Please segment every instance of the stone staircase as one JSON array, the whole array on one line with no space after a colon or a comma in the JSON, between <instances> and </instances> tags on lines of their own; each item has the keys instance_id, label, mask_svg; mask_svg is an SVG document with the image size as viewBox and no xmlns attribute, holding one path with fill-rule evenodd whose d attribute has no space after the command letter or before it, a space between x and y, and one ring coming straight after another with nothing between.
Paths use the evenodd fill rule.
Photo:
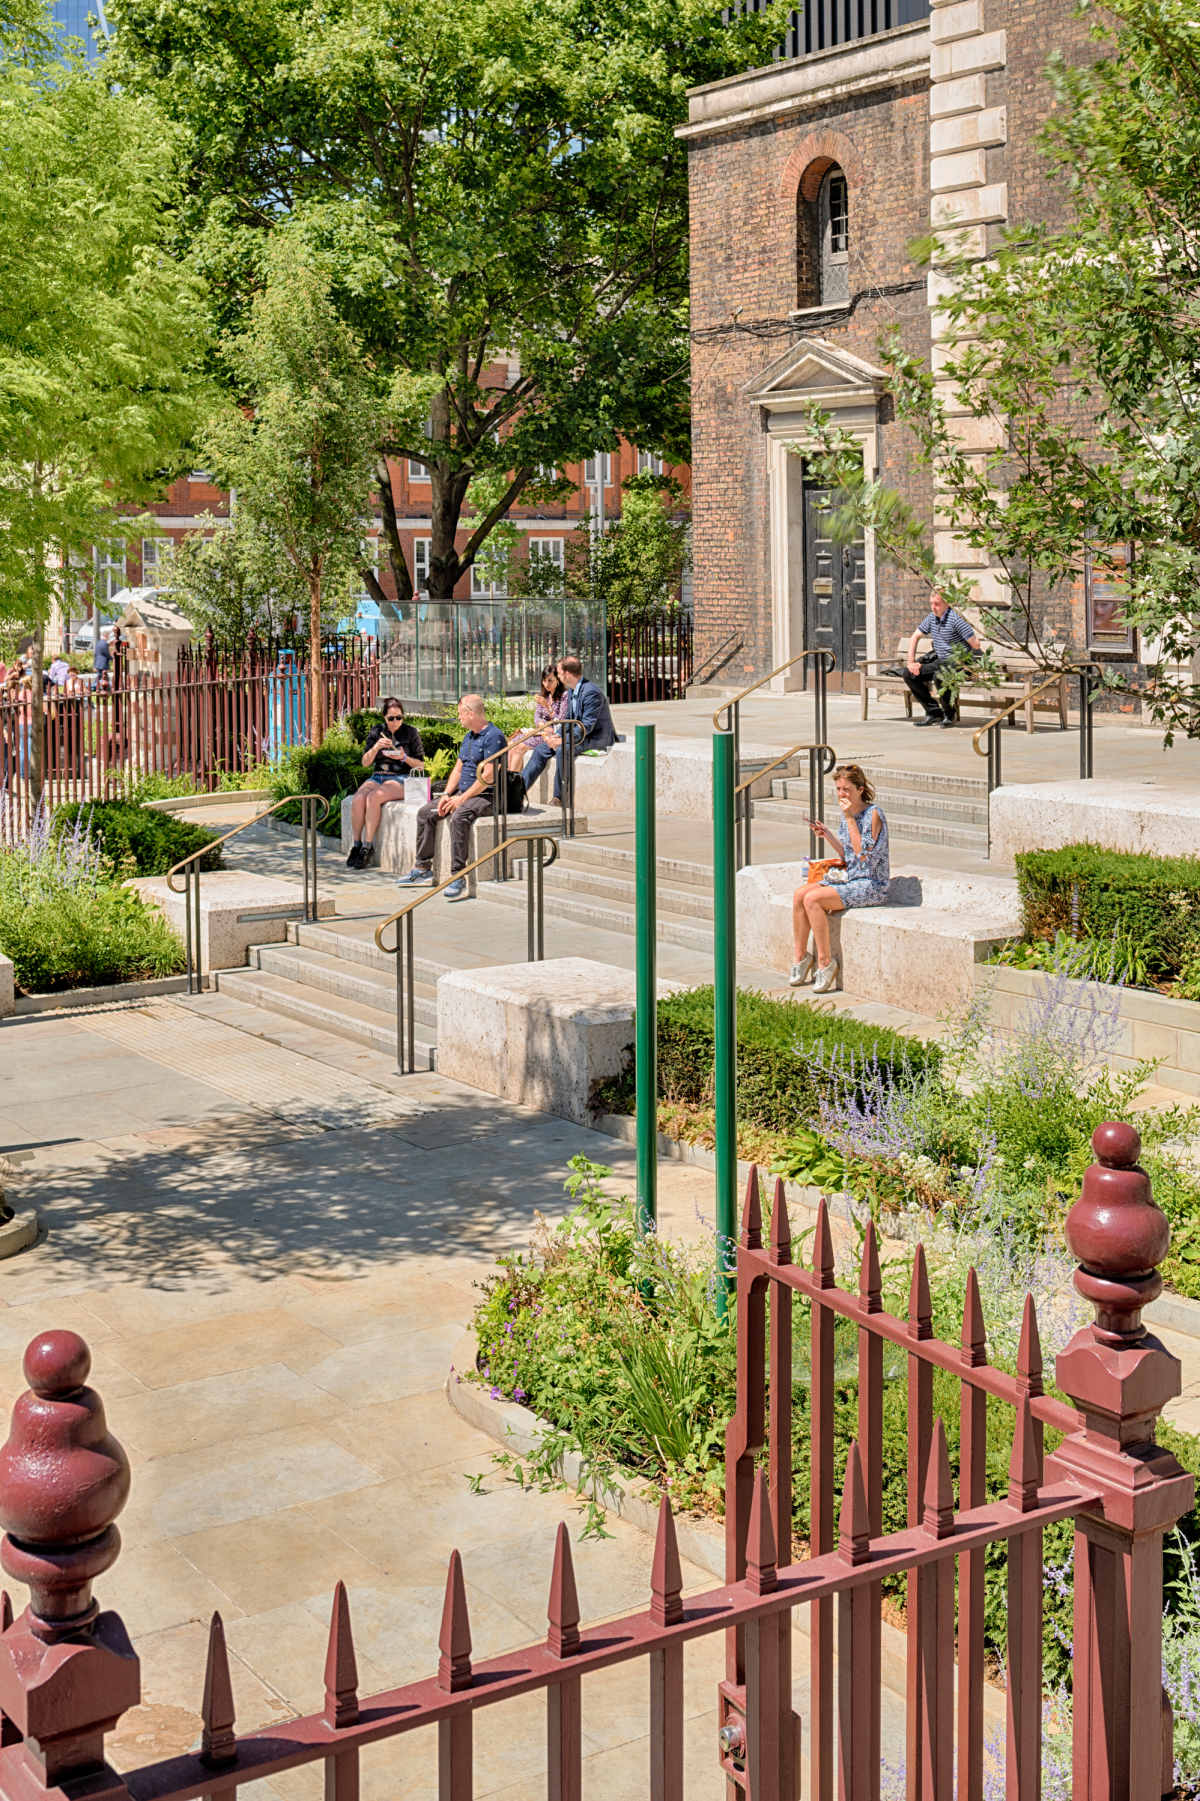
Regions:
<instances>
[{"instance_id":1,"label":"stone staircase","mask_svg":"<svg viewBox=\"0 0 1200 1801\"><path fill-rule=\"evenodd\" d=\"M576 839L563 841L556 863L544 875L546 919L634 937L636 930L635 852L594 841ZM698 980L711 979L712 933L712 865L659 856L657 860L657 943L694 951L707 960L707 973ZM523 879L506 883L490 884L480 891L497 904L525 910L526 902ZM523 862L515 865L518 875L523 874Z\"/></svg>"},{"instance_id":2,"label":"stone staircase","mask_svg":"<svg viewBox=\"0 0 1200 1801\"><path fill-rule=\"evenodd\" d=\"M249 968L220 971L213 977L218 992L252 1006L395 1056L396 1052L396 959L378 950L369 930L351 930L348 922L333 920L325 924L290 923L287 943L251 948ZM416 1057L419 1068L434 1068L436 1028L436 981L454 965L419 956L414 959Z\"/></svg>"},{"instance_id":3,"label":"stone staircase","mask_svg":"<svg viewBox=\"0 0 1200 1801\"><path fill-rule=\"evenodd\" d=\"M891 844L930 844L986 857L988 846L988 804L986 779L863 764L887 819ZM753 801L753 819L794 824L799 844L804 833L803 822L809 808L807 774L773 779L770 798ZM836 819L837 811L831 782L826 784L826 820Z\"/></svg>"}]
</instances>

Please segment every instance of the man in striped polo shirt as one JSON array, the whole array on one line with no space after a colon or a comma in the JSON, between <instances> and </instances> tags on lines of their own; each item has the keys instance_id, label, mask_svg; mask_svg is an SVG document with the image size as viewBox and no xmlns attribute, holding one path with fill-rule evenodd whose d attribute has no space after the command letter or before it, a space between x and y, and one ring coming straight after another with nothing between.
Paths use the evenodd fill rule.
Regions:
<instances>
[{"instance_id":1,"label":"man in striped polo shirt","mask_svg":"<svg viewBox=\"0 0 1200 1801\"><path fill-rule=\"evenodd\" d=\"M937 724L947 728L955 723L953 702L934 692L942 666L948 662L957 644L963 644L974 654L981 648L978 636L969 622L935 590L930 596L930 611L911 635L903 677L912 695L922 704L923 716L914 720L914 724L921 727ZM933 650L918 661L916 648L921 636L929 636Z\"/></svg>"}]
</instances>

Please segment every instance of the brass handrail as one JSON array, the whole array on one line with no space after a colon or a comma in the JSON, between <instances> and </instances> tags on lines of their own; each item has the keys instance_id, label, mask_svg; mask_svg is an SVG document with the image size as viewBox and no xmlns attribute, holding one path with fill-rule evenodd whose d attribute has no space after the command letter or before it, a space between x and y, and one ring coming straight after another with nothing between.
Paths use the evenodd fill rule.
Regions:
<instances>
[{"instance_id":1,"label":"brass handrail","mask_svg":"<svg viewBox=\"0 0 1200 1801\"><path fill-rule=\"evenodd\" d=\"M529 961L544 960L544 898L542 880L544 868L553 863L558 855L557 838L543 831L507 837L442 882L421 892L376 927L373 940L381 953L396 957L396 1061L401 1074L413 1073L416 1067L415 1044L415 969L413 915L418 907L494 859L507 859L508 852L520 845L528 847L527 892L527 956ZM396 926L396 943L390 947L383 942L383 934L392 925ZM543 857L543 845L550 844L550 857Z\"/></svg>"},{"instance_id":2,"label":"brass handrail","mask_svg":"<svg viewBox=\"0 0 1200 1801\"><path fill-rule=\"evenodd\" d=\"M806 741L797 744L765 766L756 770L742 782L735 787L735 796L740 795L755 783L771 773L777 767L802 751L822 750L835 755L830 745L823 743L811 743Z\"/></svg>"},{"instance_id":3,"label":"brass handrail","mask_svg":"<svg viewBox=\"0 0 1200 1801\"><path fill-rule=\"evenodd\" d=\"M321 795L306 793L285 797L181 859L168 870L166 878L168 891L185 896L185 953L188 994L204 989L200 896L201 860L235 836L296 801L301 805L303 915L306 922L318 918L317 887L318 866L316 836L317 827L328 815L332 803ZM176 886L175 878L182 871L183 887ZM309 803L320 803L321 811L318 816Z\"/></svg>"},{"instance_id":4,"label":"brass handrail","mask_svg":"<svg viewBox=\"0 0 1200 1801\"><path fill-rule=\"evenodd\" d=\"M442 892L455 881L472 873L484 864L517 846L530 844L534 841L550 843L551 854L543 867L549 867L558 857L558 840L554 835L543 832L525 834L518 834L505 839L434 887L424 889L409 902L381 922L373 934L376 945L385 955L396 955L399 948L399 933L396 944L390 947L383 943L381 935L389 925L398 924L418 907Z\"/></svg>"},{"instance_id":5,"label":"brass handrail","mask_svg":"<svg viewBox=\"0 0 1200 1801\"><path fill-rule=\"evenodd\" d=\"M1083 675L1090 673L1096 666L1092 664L1084 665L1070 665L1052 674L1035 688L1012 701L999 712L986 720L972 735L972 746L976 753L982 757L988 756L988 749L980 741L1008 717L1025 707L1043 693L1072 674Z\"/></svg>"},{"instance_id":6,"label":"brass handrail","mask_svg":"<svg viewBox=\"0 0 1200 1801\"><path fill-rule=\"evenodd\" d=\"M1094 772L1094 726L1092 710L1093 677L1099 673L1098 665L1090 663L1068 665L1050 674L1035 688L1029 689L983 723L971 736L975 753L987 759L988 831L988 855L991 851L990 822L990 802L992 793L1002 784L1002 753L1003 735L998 729L1004 720L1030 704L1049 689L1073 675L1079 679L1080 780L1092 779Z\"/></svg>"},{"instance_id":7,"label":"brass handrail","mask_svg":"<svg viewBox=\"0 0 1200 1801\"><path fill-rule=\"evenodd\" d=\"M184 890L176 886L173 879L176 874L243 831L259 823L283 807L294 802L317 801L322 802L322 811L315 819L314 826L319 825L328 816L331 802L323 796L307 793L291 795L275 802L269 807L180 860L167 872L166 881L171 893L182 894ZM236 800L236 791L231 791L231 800Z\"/></svg>"},{"instance_id":8,"label":"brass handrail","mask_svg":"<svg viewBox=\"0 0 1200 1801\"><path fill-rule=\"evenodd\" d=\"M720 704L712 715L714 730L725 731L731 729L731 724L722 725L720 718L721 713L729 713L732 720L732 709L752 693L805 658L821 656L831 659L826 670L827 675L836 665L836 656L830 649L807 647L728 700Z\"/></svg>"}]
</instances>

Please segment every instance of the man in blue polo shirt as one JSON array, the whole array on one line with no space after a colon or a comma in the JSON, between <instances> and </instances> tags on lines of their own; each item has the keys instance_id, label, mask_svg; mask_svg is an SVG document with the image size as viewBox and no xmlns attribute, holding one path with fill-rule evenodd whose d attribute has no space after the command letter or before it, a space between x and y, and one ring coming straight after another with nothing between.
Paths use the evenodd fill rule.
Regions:
<instances>
[{"instance_id":1,"label":"man in blue polo shirt","mask_svg":"<svg viewBox=\"0 0 1200 1801\"><path fill-rule=\"evenodd\" d=\"M980 651L980 641L973 627L936 591L930 594L930 611L912 634L908 648L904 677L905 683L924 710L923 716L913 722L918 726L940 725L948 728L956 722L953 704L949 699L943 702L940 689L934 693L942 666L948 662L957 644L962 644L973 653ZM917 645L921 636L929 636L933 650L918 662Z\"/></svg>"},{"instance_id":2,"label":"man in blue polo shirt","mask_svg":"<svg viewBox=\"0 0 1200 1801\"><path fill-rule=\"evenodd\" d=\"M459 874L468 861L471 828L475 821L492 810L492 784L498 767L503 771L504 759L484 762L506 748L504 734L487 720L484 703L478 694L467 694L458 702L458 720L466 728L458 759L446 783L443 794L419 808L415 865L399 885L433 885L433 864L438 823L447 817L450 822L451 874L454 878L444 892L447 901L461 901L467 894L466 878Z\"/></svg>"}]
</instances>

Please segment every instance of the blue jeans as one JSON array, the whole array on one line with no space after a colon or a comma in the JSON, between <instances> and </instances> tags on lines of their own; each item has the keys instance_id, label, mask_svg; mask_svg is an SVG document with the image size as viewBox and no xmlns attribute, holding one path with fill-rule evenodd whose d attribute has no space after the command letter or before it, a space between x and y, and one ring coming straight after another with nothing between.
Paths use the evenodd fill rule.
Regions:
<instances>
[{"instance_id":1,"label":"blue jeans","mask_svg":"<svg viewBox=\"0 0 1200 1801\"><path fill-rule=\"evenodd\" d=\"M522 778L526 791L529 791L551 759L556 759L555 799L559 799L559 780L561 772L561 763L558 759L558 754L543 740L538 739L522 769Z\"/></svg>"}]
</instances>

